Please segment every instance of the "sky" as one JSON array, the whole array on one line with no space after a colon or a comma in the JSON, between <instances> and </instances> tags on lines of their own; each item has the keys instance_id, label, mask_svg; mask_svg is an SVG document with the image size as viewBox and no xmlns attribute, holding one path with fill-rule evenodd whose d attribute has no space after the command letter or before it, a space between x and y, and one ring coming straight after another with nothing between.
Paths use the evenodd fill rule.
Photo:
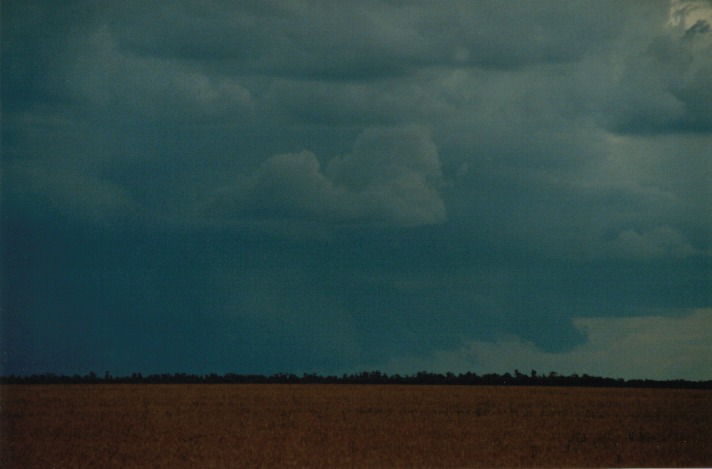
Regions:
<instances>
[{"instance_id":1,"label":"sky","mask_svg":"<svg viewBox=\"0 0 712 469\"><path fill-rule=\"evenodd\" d=\"M67 1L9 0L2 3L1 53L2 155L0 170L1 265L0 368L1 374L170 373L349 373L372 369L388 373L552 371L624 378L712 380L712 4L708 1L280 1Z\"/></svg>"}]
</instances>

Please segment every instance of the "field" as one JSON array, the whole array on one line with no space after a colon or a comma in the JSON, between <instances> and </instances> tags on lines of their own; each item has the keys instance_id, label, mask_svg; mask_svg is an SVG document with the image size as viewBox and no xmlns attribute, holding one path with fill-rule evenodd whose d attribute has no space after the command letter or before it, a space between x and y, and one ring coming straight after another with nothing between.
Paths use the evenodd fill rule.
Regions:
<instances>
[{"instance_id":1,"label":"field","mask_svg":"<svg viewBox=\"0 0 712 469\"><path fill-rule=\"evenodd\" d=\"M611 389L532 387L324 385L101 385L8 385L0 387L0 421L2 425L0 467L252 467L256 466L363 467L587 466L608 467L637 466L712 466L712 392L701 390Z\"/></svg>"}]
</instances>

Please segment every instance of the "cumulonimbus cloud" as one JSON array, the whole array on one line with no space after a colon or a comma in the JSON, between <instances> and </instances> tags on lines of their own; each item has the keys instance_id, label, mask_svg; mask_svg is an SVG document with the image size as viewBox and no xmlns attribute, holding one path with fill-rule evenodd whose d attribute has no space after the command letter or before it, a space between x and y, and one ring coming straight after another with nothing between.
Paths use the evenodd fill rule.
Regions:
<instances>
[{"instance_id":1,"label":"cumulonimbus cloud","mask_svg":"<svg viewBox=\"0 0 712 469\"><path fill-rule=\"evenodd\" d=\"M358 138L351 153L333 158L323 168L316 155L309 151L290 154L279 154L268 158L252 175L239 177L233 186L219 188L204 207L211 221L217 224L259 219L283 219L327 223L359 223L392 226L414 226L440 223L446 220L446 209L439 192L442 176L438 152L427 131L417 126L367 130Z\"/></svg>"}]
</instances>

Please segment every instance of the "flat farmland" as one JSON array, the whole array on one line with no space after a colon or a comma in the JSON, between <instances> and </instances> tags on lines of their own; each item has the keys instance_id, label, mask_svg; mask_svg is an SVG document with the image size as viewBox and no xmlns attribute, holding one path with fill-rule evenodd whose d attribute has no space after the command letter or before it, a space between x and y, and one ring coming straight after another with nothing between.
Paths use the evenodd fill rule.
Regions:
<instances>
[{"instance_id":1,"label":"flat farmland","mask_svg":"<svg viewBox=\"0 0 712 469\"><path fill-rule=\"evenodd\" d=\"M405 467L581 466L610 467L637 466L712 466L712 392L703 390L401 385L361 385L183 384L131 385L103 384L95 385L7 385L0 387L1 468L59 467L273 467L296 466L321 467Z\"/></svg>"}]
</instances>

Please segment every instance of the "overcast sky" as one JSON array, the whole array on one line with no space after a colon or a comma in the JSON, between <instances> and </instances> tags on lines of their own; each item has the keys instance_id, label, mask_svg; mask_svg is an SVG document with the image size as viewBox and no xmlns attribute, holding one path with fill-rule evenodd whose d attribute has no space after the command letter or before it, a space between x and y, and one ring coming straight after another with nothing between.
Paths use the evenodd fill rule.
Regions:
<instances>
[{"instance_id":1,"label":"overcast sky","mask_svg":"<svg viewBox=\"0 0 712 469\"><path fill-rule=\"evenodd\" d=\"M275 373L382 371L387 373L552 371L629 378L712 379L712 3L704 1L435 1L47 1L9 0L2 4L2 336L1 374L112 372Z\"/></svg>"}]
</instances>

